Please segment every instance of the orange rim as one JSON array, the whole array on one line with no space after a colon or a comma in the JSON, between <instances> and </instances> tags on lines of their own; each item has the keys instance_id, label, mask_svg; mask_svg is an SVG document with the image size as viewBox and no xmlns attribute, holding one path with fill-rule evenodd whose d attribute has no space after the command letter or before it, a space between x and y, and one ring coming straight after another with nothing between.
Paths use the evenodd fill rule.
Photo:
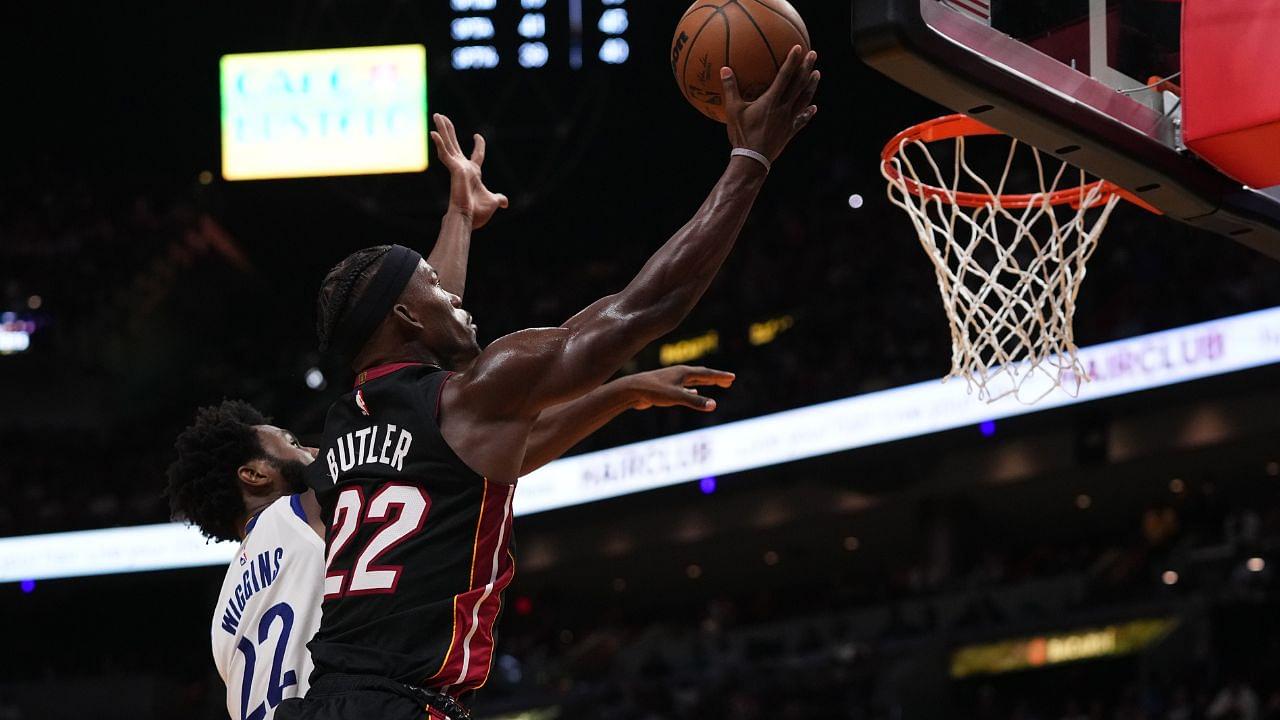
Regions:
<instances>
[{"instance_id":1,"label":"orange rim","mask_svg":"<svg viewBox=\"0 0 1280 720\"><path fill-rule=\"evenodd\" d=\"M984 193L950 191L903 177L891 161L898 153L904 142L929 143L962 137L1006 135L990 126L963 114L954 114L929 120L908 128L891 138L881 153L883 171L891 178L903 182L908 192L919 197L934 198L963 207L982 207L992 205L997 196L1001 207L1017 209L1047 203L1052 206L1067 205L1077 209L1086 197L1096 189L1100 190L1099 199L1105 201L1110 195L1116 195L1155 214L1163 213L1126 190L1108 181L1100 180L1083 185L1059 190L1052 193L1004 194L998 196Z\"/></svg>"}]
</instances>

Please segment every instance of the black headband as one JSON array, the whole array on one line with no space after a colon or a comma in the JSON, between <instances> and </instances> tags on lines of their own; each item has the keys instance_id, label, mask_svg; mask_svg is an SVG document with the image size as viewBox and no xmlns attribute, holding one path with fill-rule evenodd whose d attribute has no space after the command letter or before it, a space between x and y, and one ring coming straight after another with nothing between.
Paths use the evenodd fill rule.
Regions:
<instances>
[{"instance_id":1,"label":"black headband","mask_svg":"<svg viewBox=\"0 0 1280 720\"><path fill-rule=\"evenodd\" d=\"M357 355L393 306L408 283L422 258L420 254L409 248L399 245L393 245L383 258L382 263L358 301L338 324L332 344L332 349L345 358L352 359Z\"/></svg>"}]
</instances>

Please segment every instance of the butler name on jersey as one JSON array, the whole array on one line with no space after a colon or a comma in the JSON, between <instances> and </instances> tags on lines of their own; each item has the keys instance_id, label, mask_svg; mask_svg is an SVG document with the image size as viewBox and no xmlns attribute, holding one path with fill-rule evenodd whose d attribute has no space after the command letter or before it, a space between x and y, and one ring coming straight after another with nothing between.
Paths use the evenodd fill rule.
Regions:
<instances>
[{"instance_id":1,"label":"butler name on jersey","mask_svg":"<svg viewBox=\"0 0 1280 720\"><path fill-rule=\"evenodd\" d=\"M308 523L299 495L281 497L250 520L245 537L226 574L212 620L212 645L216 666L227 687L228 712L233 720L268 720L283 699L303 695L313 666L306 645L319 626L321 589L324 570L324 544Z\"/></svg>"},{"instance_id":2,"label":"butler name on jersey","mask_svg":"<svg viewBox=\"0 0 1280 720\"><path fill-rule=\"evenodd\" d=\"M482 686L489 676L502 593L514 575L511 541L513 486L489 481L466 466L445 442L438 425L440 392L450 373L428 365L402 363L362 372L360 384L330 408L313 482L329 528L322 625L310 647L316 668L313 680L318 686L327 674L371 675L456 696Z\"/></svg>"}]
</instances>

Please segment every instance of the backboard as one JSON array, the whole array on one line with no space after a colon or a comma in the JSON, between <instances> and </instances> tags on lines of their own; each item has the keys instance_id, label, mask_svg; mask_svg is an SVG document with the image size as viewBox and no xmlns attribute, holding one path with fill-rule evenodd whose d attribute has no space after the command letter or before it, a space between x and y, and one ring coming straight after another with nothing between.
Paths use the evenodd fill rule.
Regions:
<instances>
[{"instance_id":1,"label":"backboard","mask_svg":"<svg viewBox=\"0 0 1280 720\"><path fill-rule=\"evenodd\" d=\"M1280 259L1280 192L1246 188L1193 155L1181 144L1179 91L1181 4L1178 0L853 0L853 44L861 59L890 78L943 105L967 115L1123 187L1173 219L1218 233Z\"/></svg>"}]
</instances>

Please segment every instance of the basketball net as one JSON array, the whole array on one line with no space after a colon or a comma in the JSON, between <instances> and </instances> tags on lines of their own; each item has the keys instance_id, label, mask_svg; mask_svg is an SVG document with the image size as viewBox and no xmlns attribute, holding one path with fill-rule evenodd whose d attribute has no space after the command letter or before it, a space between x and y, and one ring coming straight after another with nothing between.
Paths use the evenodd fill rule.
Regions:
<instances>
[{"instance_id":1,"label":"basketball net","mask_svg":"<svg viewBox=\"0 0 1280 720\"><path fill-rule=\"evenodd\" d=\"M967 137L1001 134L965 116L949 116L912 128L896 136L885 149L880 170L888 182L888 199L908 213L923 249L933 264L952 339L952 368L946 379L962 376L982 401L993 402L1009 395L1026 404L1035 403L1059 387L1074 397L1088 378L1077 357L1072 326L1077 297L1090 258L1122 191L1109 183L1088 179L1083 171L1012 138L998 181L990 183L971 167L965 155ZM1017 155L1024 183L1027 169L1033 166L1039 183L1031 194L1005 194ZM929 143L954 140L954 157L944 171L931 153Z\"/></svg>"}]
</instances>

